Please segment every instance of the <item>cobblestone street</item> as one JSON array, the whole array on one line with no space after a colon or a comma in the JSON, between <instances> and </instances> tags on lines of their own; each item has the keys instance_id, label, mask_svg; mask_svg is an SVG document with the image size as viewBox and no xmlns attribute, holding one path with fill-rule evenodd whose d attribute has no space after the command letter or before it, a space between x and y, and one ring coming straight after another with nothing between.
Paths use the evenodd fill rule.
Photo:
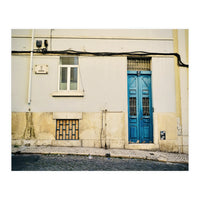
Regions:
<instances>
[{"instance_id":1,"label":"cobblestone street","mask_svg":"<svg viewBox=\"0 0 200 200\"><path fill-rule=\"evenodd\" d=\"M88 156L66 155L51 155L29 154L12 154L12 170L15 171L188 171L188 164L184 163L175 163L163 162L148 160L141 159L125 158L99 157L101 156Z\"/></svg>"}]
</instances>

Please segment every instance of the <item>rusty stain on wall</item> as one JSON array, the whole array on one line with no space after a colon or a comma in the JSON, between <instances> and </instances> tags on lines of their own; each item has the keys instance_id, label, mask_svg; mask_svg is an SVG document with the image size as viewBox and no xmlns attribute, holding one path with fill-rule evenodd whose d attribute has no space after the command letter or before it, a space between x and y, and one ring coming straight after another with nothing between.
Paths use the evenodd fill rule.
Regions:
<instances>
[{"instance_id":1,"label":"rusty stain on wall","mask_svg":"<svg viewBox=\"0 0 200 200\"><path fill-rule=\"evenodd\" d=\"M34 139L35 137L34 126L33 128L32 113L30 112L26 112L26 127L25 129L23 138L26 139Z\"/></svg>"}]
</instances>

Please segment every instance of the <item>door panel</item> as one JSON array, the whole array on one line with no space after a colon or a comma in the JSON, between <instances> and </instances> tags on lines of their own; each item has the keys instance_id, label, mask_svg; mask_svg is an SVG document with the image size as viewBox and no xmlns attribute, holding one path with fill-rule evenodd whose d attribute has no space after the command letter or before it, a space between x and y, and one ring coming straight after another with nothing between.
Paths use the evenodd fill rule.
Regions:
<instances>
[{"instance_id":1,"label":"door panel","mask_svg":"<svg viewBox=\"0 0 200 200\"><path fill-rule=\"evenodd\" d=\"M138 105L137 96L137 90L138 86L137 75L132 75L134 76L128 76L128 85L129 89L128 93L129 99L128 101L129 105L129 125L130 123L129 130L129 140L132 141L136 142L139 139L138 134L138 116L137 118L138 112L138 108L137 103Z\"/></svg>"},{"instance_id":2,"label":"door panel","mask_svg":"<svg viewBox=\"0 0 200 200\"><path fill-rule=\"evenodd\" d=\"M150 72L144 72L140 73L132 71L128 76L128 105L129 109L128 113L129 119L129 142L132 143L152 143L153 141L153 136L152 115L152 109L151 88L151 76Z\"/></svg>"}]
</instances>

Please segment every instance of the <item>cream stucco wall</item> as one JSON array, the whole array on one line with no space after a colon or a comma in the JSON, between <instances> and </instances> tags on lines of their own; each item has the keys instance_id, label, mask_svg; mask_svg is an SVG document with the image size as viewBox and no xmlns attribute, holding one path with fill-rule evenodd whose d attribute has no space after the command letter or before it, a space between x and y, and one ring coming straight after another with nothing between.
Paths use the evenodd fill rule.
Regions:
<instances>
[{"instance_id":1,"label":"cream stucco wall","mask_svg":"<svg viewBox=\"0 0 200 200\"><path fill-rule=\"evenodd\" d=\"M96 112L106 109L110 111L127 111L127 77L126 66L127 64L126 57L85 57L83 56L79 58L80 82L80 90L84 90L84 97L53 97L52 93L58 90L58 74L59 56L35 56L33 63L36 64L48 64L48 74L35 74L33 71L32 78L32 91L31 106L27 107L28 83L28 78L29 58L26 56L21 57L17 56L13 56L12 67L12 110L16 112L28 111L29 107L33 113L34 112ZM175 97L175 87L173 63L173 58L162 58L158 57L156 58L152 58L152 88L154 112L176 112ZM18 64L19 60L21 60L21 64Z\"/></svg>"},{"instance_id":2,"label":"cream stucco wall","mask_svg":"<svg viewBox=\"0 0 200 200\"><path fill-rule=\"evenodd\" d=\"M188 128L189 120L189 75L189 69L187 68L181 68L180 71L180 82L181 108L181 133L179 136L179 142L181 147L182 145L182 151L184 152L188 152L189 138L188 140L189 134L189 126ZM178 30L178 50L182 58L183 62L187 63L189 62L188 47L188 30L182 29L183 30Z\"/></svg>"},{"instance_id":3,"label":"cream stucco wall","mask_svg":"<svg viewBox=\"0 0 200 200\"><path fill-rule=\"evenodd\" d=\"M175 84L174 63L174 58L172 57L167 58L159 57L156 57L152 58L152 91L154 112L176 112L175 95Z\"/></svg>"},{"instance_id":4,"label":"cream stucco wall","mask_svg":"<svg viewBox=\"0 0 200 200\"><path fill-rule=\"evenodd\" d=\"M24 56L20 64L17 63L21 57L17 56L13 56L12 67L13 72L12 75L12 111L17 112L27 112L29 107L32 112L96 112L105 109L112 111L126 111L127 107L126 86L126 57L80 57L79 67L80 77L80 90L84 90L84 97L53 97L52 93L58 90L58 69L59 57L55 56L38 56L34 57L33 64L48 64L48 74L35 74L33 71L32 78L31 106L27 106L28 84L28 73L29 63L27 62L28 57Z\"/></svg>"},{"instance_id":5,"label":"cream stucco wall","mask_svg":"<svg viewBox=\"0 0 200 200\"><path fill-rule=\"evenodd\" d=\"M48 50L64 50L71 49L79 51L92 51L96 52L101 51L112 51L116 52L137 51L165 52L173 52L173 42L172 31L169 29L164 30L160 29L152 29L144 30L146 29L126 30L122 30L118 29L114 30L106 30L102 29L98 30L59 30L55 29L51 30L40 29L35 31L34 48L37 49L36 45L36 40L43 40L47 39L49 44ZM26 30L12 29L12 50L31 50L31 36L32 32L30 30Z\"/></svg>"},{"instance_id":6,"label":"cream stucco wall","mask_svg":"<svg viewBox=\"0 0 200 200\"><path fill-rule=\"evenodd\" d=\"M173 38L171 29L35 29L35 36L38 37L50 37L50 35L53 37L67 37L78 38L76 37L83 38L115 38L120 39L118 38L135 39L142 39L140 38L147 39L171 39ZM33 30L27 29L12 29L12 37L31 37L32 32L31 31Z\"/></svg>"},{"instance_id":7,"label":"cream stucco wall","mask_svg":"<svg viewBox=\"0 0 200 200\"><path fill-rule=\"evenodd\" d=\"M39 64L48 64L48 74L38 74L32 73L31 98L31 104L27 105L28 97L28 89L30 57L28 54L22 56L14 54L12 58L12 134L13 144L26 144L27 140L31 140L31 144L42 145L81 146L102 147L106 145L111 148L146 149L152 149L176 152L188 152L188 70L184 68L180 68L181 121L177 116L177 98L176 94L177 80L174 68L174 56L153 56L151 61L152 71L152 93L154 113L153 114L153 122L154 144L128 144L128 140L127 71L127 56L79 56L79 81L80 91L83 92L83 96L75 97L55 97L51 94L58 91L58 74L59 56L51 55L33 55L33 66ZM37 39L48 39L49 43L48 49L58 50L71 49L82 51L111 51L116 52L139 51L162 52L174 52L174 42L172 30L103 30L99 31L95 30L53 30L35 30L35 37L34 44ZM55 123L54 112L76 113L81 111L82 117L80 120L80 141L55 141ZM31 46L31 30L12 30L12 50L30 50ZM186 54L182 49L186 48L186 43L182 44L185 37L185 32L181 30L178 34L179 38L179 49L184 62L187 63ZM160 131L166 130L166 141L160 141Z\"/></svg>"},{"instance_id":8,"label":"cream stucco wall","mask_svg":"<svg viewBox=\"0 0 200 200\"><path fill-rule=\"evenodd\" d=\"M17 111L21 112L29 110L28 109L27 100L28 102L28 82L29 68L30 58L26 56L12 56L11 67L11 93L12 101L11 106L12 111Z\"/></svg>"}]
</instances>

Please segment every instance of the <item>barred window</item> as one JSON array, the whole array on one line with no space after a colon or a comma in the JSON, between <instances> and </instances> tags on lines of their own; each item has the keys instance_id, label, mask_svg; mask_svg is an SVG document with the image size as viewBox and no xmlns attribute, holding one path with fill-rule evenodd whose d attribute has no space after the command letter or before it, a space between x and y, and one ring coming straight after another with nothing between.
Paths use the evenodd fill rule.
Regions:
<instances>
[{"instance_id":1,"label":"barred window","mask_svg":"<svg viewBox=\"0 0 200 200\"><path fill-rule=\"evenodd\" d=\"M129 109L130 115L132 115L136 116L137 115L136 108L136 97L130 97L129 100Z\"/></svg>"},{"instance_id":2,"label":"barred window","mask_svg":"<svg viewBox=\"0 0 200 200\"><path fill-rule=\"evenodd\" d=\"M79 120L77 119L57 119L56 122L56 140L78 140L79 138Z\"/></svg>"},{"instance_id":3,"label":"barred window","mask_svg":"<svg viewBox=\"0 0 200 200\"><path fill-rule=\"evenodd\" d=\"M143 105L143 116L149 116L150 115L149 108L149 98L147 97L143 97L142 101Z\"/></svg>"},{"instance_id":4,"label":"barred window","mask_svg":"<svg viewBox=\"0 0 200 200\"><path fill-rule=\"evenodd\" d=\"M150 59L152 58L128 58L127 63L127 70L129 71L133 70L131 71L149 71L151 70L150 65Z\"/></svg>"}]
</instances>

